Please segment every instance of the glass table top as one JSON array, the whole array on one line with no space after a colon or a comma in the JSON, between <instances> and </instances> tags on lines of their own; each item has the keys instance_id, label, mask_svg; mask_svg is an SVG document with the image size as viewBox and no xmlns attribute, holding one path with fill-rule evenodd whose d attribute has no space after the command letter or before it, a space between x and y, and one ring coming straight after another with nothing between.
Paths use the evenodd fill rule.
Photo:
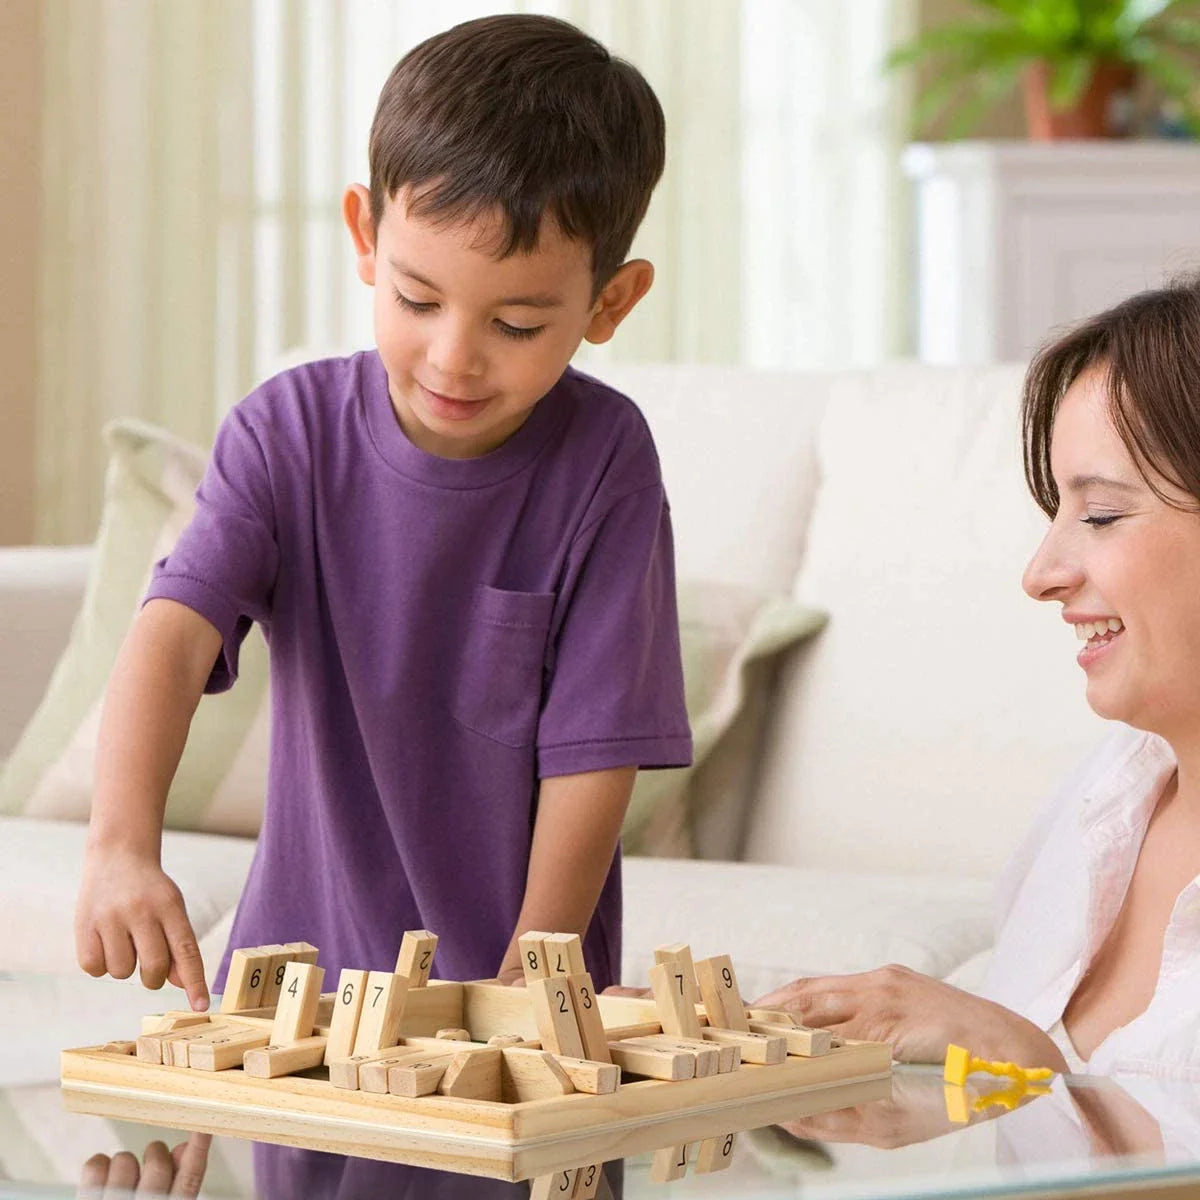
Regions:
<instances>
[{"instance_id":1,"label":"glass table top","mask_svg":"<svg viewBox=\"0 0 1200 1200\"><path fill-rule=\"evenodd\" d=\"M764 1126L691 1142L684 1140L603 1165L608 1188L615 1197L847 1197L872 1198L1092 1194L1107 1183L1135 1187L1187 1186L1177 1194L1200 1196L1200 1097L1192 1086L1135 1079L1062 1078L1044 1092L1021 1095L982 1075L971 1078L966 1089L946 1088L936 1068L899 1066L889 1084L875 1085L876 1097L847 1107L835 1086L815 1106L810 1096L794 1107L819 1110ZM143 1120L126 1120L66 1110L56 1083L0 1088L0 1195L73 1196L89 1185L111 1196L145 1177L141 1194L203 1195L217 1197L354 1197L425 1196L475 1198L530 1195L531 1185L219 1135L189 1133ZM582 1170L598 1165L585 1162L533 1180L534 1195L572 1197ZM146 1150L156 1140L176 1151L172 1168L162 1147ZM672 1128L672 1139L686 1139L687 1132Z\"/></svg>"},{"instance_id":2,"label":"glass table top","mask_svg":"<svg viewBox=\"0 0 1200 1200\"><path fill-rule=\"evenodd\" d=\"M973 1075L965 1089L948 1088L935 1067L897 1067L891 1079L827 1087L722 1113L729 1129L716 1132L712 1114L697 1125L676 1121L614 1135L584 1163L542 1158L546 1171L523 1183L428 1168L427 1148L413 1148L407 1163L345 1156L218 1133L189 1133L187 1125L166 1128L154 1110L123 1112L122 1118L67 1108L55 1074L58 1049L97 1043L88 1022L112 1028L113 1012L92 1010L86 1020L62 989L8 988L0 978L0 1196L101 1196L166 1194L220 1197L436 1197L486 1200L495 1197L735 1198L786 1197L897 1200L902 1197L1122 1195L1200 1197L1200 1087L1133 1077L1064 1077L1047 1088L1014 1091L1004 1079ZM392 1146L388 1155L404 1159L408 1150Z\"/></svg>"}]
</instances>

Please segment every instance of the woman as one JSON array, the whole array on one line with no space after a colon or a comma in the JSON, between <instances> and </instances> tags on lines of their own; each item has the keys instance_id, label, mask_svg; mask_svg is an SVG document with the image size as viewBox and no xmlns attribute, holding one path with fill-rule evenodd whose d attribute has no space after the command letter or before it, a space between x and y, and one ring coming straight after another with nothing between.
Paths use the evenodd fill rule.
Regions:
<instances>
[{"instance_id":1,"label":"woman","mask_svg":"<svg viewBox=\"0 0 1200 1200\"><path fill-rule=\"evenodd\" d=\"M898 1060L938 1061L952 1041L979 1055L1074 1071L1135 1071L1176 1078L1200 1078L1200 715L1200 277L1137 296L1087 322L1040 351L1027 374L1022 407L1026 480L1052 525L1025 572L1024 589L1035 599L1055 603L1084 644L1078 655L1092 709L1124 726L1061 788L1016 853L1001 882L997 945L981 997L896 966L851 976L799 980L759 1001L760 1005L793 1008L806 1022L851 1036L892 1042Z\"/></svg>"}]
</instances>

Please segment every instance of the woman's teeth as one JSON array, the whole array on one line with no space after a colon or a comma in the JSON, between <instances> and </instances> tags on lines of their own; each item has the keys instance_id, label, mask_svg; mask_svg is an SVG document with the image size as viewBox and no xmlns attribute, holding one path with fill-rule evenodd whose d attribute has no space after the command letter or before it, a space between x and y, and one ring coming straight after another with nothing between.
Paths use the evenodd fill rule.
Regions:
<instances>
[{"instance_id":1,"label":"woman's teeth","mask_svg":"<svg viewBox=\"0 0 1200 1200\"><path fill-rule=\"evenodd\" d=\"M1115 635L1123 630L1123 622L1116 617L1101 621L1078 623L1074 626L1077 638L1082 641L1090 641L1094 639L1108 640L1109 635Z\"/></svg>"}]
</instances>

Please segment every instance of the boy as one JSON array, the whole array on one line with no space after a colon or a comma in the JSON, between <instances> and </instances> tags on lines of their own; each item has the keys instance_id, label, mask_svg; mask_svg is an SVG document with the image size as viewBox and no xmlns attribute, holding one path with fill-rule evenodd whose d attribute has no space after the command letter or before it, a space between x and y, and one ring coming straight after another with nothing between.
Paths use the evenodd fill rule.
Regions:
<instances>
[{"instance_id":1,"label":"boy","mask_svg":"<svg viewBox=\"0 0 1200 1200\"><path fill-rule=\"evenodd\" d=\"M362 281L373 287L377 351L309 364L268 381L237 406L220 429L192 523L156 574L112 675L102 717L93 813L76 922L78 960L88 973L176 982L198 1009L209 1002L201 962L179 891L158 865L164 802L199 697L235 681L239 643L253 620L261 623L271 646L273 725L267 805L257 851L231 934L231 947L307 940L320 947L323 967L392 970L402 930L425 926L439 933L438 967L445 978L520 977L516 938L530 927L586 933L585 951L598 988L617 980L620 962L619 830L637 768L687 764L691 748L682 695L669 516L650 433L631 402L567 366L581 339L604 343L653 282L649 262L624 259L663 166L663 115L645 79L572 26L549 18L507 15L470 22L426 41L399 62L382 91L370 138L370 190L351 185L342 204Z\"/></svg>"}]
</instances>

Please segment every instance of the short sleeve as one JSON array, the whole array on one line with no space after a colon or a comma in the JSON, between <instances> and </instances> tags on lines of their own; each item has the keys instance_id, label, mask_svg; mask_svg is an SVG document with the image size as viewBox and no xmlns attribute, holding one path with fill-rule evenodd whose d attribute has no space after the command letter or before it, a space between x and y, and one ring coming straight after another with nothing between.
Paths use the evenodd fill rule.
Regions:
<instances>
[{"instance_id":1,"label":"short sleeve","mask_svg":"<svg viewBox=\"0 0 1200 1200\"><path fill-rule=\"evenodd\" d=\"M237 676L239 647L254 621L267 624L279 558L271 483L261 443L243 412L237 408L222 422L208 466L197 493L195 514L168 557L156 564L145 600L164 598L183 603L207 619L221 634L223 647L206 685L206 692L219 692L231 687Z\"/></svg>"},{"instance_id":2,"label":"short sleeve","mask_svg":"<svg viewBox=\"0 0 1200 1200\"><path fill-rule=\"evenodd\" d=\"M537 753L539 778L624 766L665 767L689 765L692 751L684 698L669 508L660 482L623 497L601 518L577 534L571 549L548 654L548 676L538 730Z\"/></svg>"}]
</instances>

